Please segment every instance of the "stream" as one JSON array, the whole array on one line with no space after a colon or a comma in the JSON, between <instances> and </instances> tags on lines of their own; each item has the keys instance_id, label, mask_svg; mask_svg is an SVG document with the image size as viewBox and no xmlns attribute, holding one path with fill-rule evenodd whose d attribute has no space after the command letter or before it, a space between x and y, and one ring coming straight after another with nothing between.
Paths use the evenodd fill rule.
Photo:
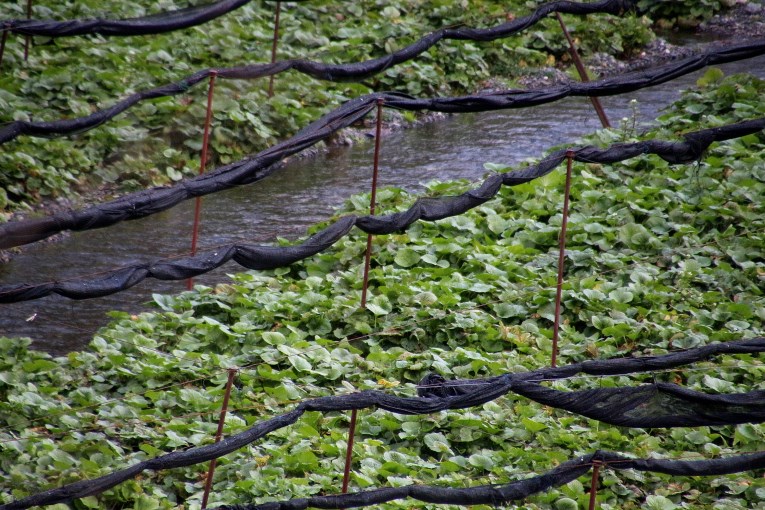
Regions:
<instances>
[{"instance_id":1,"label":"stream","mask_svg":"<svg viewBox=\"0 0 765 510\"><path fill-rule=\"evenodd\" d=\"M412 192L421 191L423 181L459 179L479 180L487 173L483 163L517 164L527 158L541 156L548 147L566 143L575 144L578 138L601 127L588 98L570 98L531 109L453 115L446 119L387 134L381 139L380 186L397 186ZM314 158L293 159L272 176L260 182L204 197L199 249L237 242L267 244L279 237L294 239L302 237L307 227L330 216L333 210L352 194L370 190L373 144L361 142L349 147L336 147ZM74 277L180 254L189 251L194 202L190 200L172 209L140 220L126 222L104 229L75 233L56 243L39 243L0 267L0 284L34 283ZM186 281L170 282L148 279L126 291L102 298L75 301L55 295L34 301L0 305L0 336L30 336L34 347L58 355L85 347L97 330L108 323L107 311L118 310L135 313L146 310L152 293L177 293L186 289ZM703 70L665 84L619 96L600 99L613 125L617 127L623 117L632 118L631 99L637 99L638 127L648 125L662 109L678 98L681 90L693 85ZM718 66L726 73L751 72L765 79L765 57ZM230 281L225 274L244 270L232 261L214 271L196 278L194 283L209 285Z\"/></svg>"}]
</instances>

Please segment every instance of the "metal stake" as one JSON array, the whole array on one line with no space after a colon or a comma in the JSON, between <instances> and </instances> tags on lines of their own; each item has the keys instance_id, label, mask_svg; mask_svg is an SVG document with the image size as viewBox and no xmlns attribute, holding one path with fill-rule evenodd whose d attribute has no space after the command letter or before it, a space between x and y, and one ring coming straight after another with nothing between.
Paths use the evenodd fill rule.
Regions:
<instances>
[{"instance_id":1,"label":"metal stake","mask_svg":"<svg viewBox=\"0 0 765 510\"><path fill-rule=\"evenodd\" d=\"M215 438L215 443L220 442L226 417L231 390L234 378L238 370L235 368L228 368L228 379L226 385L225 392L219 419L218 426ZM207 506L217 459L212 459L209 466L205 485L201 508L204 510Z\"/></svg>"},{"instance_id":2,"label":"metal stake","mask_svg":"<svg viewBox=\"0 0 765 510\"><path fill-rule=\"evenodd\" d=\"M349 482L351 462L352 462L352 450L354 441L356 424L357 422L357 410L353 409L351 413L351 419L349 427L347 446L343 478L342 487L342 492L343 494L347 493Z\"/></svg>"},{"instance_id":3,"label":"metal stake","mask_svg":"<svg viewBox=\"0 0 765 510\"><path fill-rule=\"evenodd\" d=\"M199 176L204 173L207 161L210 129L215 80L217 76L217 70L211 70L208 88L207 107L204 129L202 152L201 150ZM200 220L201 214L201 196L195 197L195 207L192 233L191 252L192 256L196 254ZM187 279L187 290L193 289L193 278Z\"/></svg>"},{"instance_id":4,"label":"metal stake","mask_svg":"<svg viewBox=\"0 0 765 510\"><path fill-rule=\"evenodd\" d=\"M375 215L376 194L378 174L382 119L383 114L382 110L384 101L381 98L377 100L377 113L376 126L375 143L373 165L373 175L371 191L370 206L370 215ZM366 250L361 301L361 308L365 308L367 300L367 295L372 246L372 234L368 234Z\"/></svg>"},{"instance_id":5,"label":"metal stake","mask_svg":"<svg viewBox=\"0 0 765 510\"><path fill-rule=\"evenodd\" d=\"M277 47L278 43L279 33L280 13L281 7L281 1L277 1L275 13L273 39L271 57L271 62L272 64L276 62ZM273 73L270 77L269 81L268 98L273 97L274 80L275 76Z\"/></svg>"},{"instance_id":6,"label":"metal stake","mask_svg":"<svg viewBox=\"0 0 765 510\"><path fill-rule=\"evenodd\" d=\"M558 269L556 294L555 305L555 317L553 334L551 363L551 367L555 367L557 360L559 332L560 326L561 304L566 241L566 236L568 219L572 166L574 151L570 149L566 151L567 165L564 199L562 222L559 238L559 246Z\"/></svg>"},{"instance_id":7,"label":"metal stake","mask_svg":"<svg viewBox=\"0 0 765 510\"><path fill-rule=\"evenodd\" d=\"M596 460L597 461L593 461L593 469L591 483L589 503L588 510L595 510L596 506L596 500L598 485L598 479L601 462Z\"/></svg>"},{"instance_id":8,"label":"metal stake","mask_svg":"<svg viewBox=\"0 0 765 510\"><path fill-rule=\"evenodd\" d=\"M556 12L556 16L569 45L569 50L582 82L588 82L589 78L587 72L579 55L574 42L568 31L560 14ZM590 97L590 99L603 127L608 128L612 127L598 98L596 97Z\"/></svg>"}]
</instances>

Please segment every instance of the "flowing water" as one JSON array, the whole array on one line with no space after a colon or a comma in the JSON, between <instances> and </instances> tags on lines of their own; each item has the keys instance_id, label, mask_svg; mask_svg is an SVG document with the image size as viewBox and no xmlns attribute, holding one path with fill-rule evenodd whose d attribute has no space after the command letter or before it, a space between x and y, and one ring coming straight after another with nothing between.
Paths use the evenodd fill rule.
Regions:
<instances>
[{"instance_id":1,"label":"flowing water","mask_svg":"<svg viewBox=\"0 0 765 510\"><path fill-rule=\"evenodd\" d=\"M515 164L529 157L540 157L549 146L575 142L580 137L601 127L588 99L572 98L531 109L460 115L384 136L381 142L380 185L397 186L415 192L422 189L421 183L434 179L443 180L462 178L476 181L485 175L484 162ZM308 226L331 216L332 210L352 194L370 190L373 143L362 143L346 148L337 148L315 158L295 159L266 180L203 198L200 252L209 247L236 242L268 243L279 237L298 239ZM60 242L35 245L0 268L0 284L35 283L74 277L188 252L194 201L188 201L174 209L136 221L125 222L109 228L73 234ZM120 310L135 313L145 310L152 293L176 293L185 289L185 282L170 282L148 279L129 290L102 298L74 301L57 295L29 302L0 305L0 336L31 336L36 348L59 354L84 347L98 328L108 323L107 311ZM703 70L659 86L601 100L614 126L624 117L632 118L631 99L637 99L638 124L648 124L660 110L679 97L679 91L693 85ZM752 71L765 78L765 56L752 60L719 66L728 74ZM228 281L226 274L243 270L231 261L218 270L196 278L194 282L210 285Z\"/></svg>"}]
</instances>

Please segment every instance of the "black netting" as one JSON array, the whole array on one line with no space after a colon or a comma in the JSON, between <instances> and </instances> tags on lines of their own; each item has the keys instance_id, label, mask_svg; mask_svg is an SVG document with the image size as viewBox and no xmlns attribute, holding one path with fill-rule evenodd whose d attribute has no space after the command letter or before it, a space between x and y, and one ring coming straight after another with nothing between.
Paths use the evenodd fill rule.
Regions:
<instances>
[{"instance_id":1,"label":"black netting","mask_svg":"<svg viewBox=\"0 0 765 510\"><path fill-rule=\"evenodd\" d=\"M361 62L340 64L329 64L303 59L295 59L269 64L260 64L237 68L219 69L220 75L231 78L253 79L272 75L292 69L321 80L334 81L359 81L379 73L391 67L415 58L442 40L467 40L487 42L511 36L529 28L553 12L581 15L600 13L618 15L635 10L637 2L633 0L603 0L592 3L578 3L567 1L555 1L541 5L533 13L502 24L492 28L480 29L467 27L443 28L435 31L402 49L382 57Z\"/></svg>"},{"instance_id":2,"label":"black netting","mask_svg":"<svg viewBox=\"0 0 765 510\"><path fill-rule=\"evenodd\" d=\"M512 186L528 182L549 173L563 161L569 151L577 161L604 163L612 163L645 154L656 154L672 164L698 160L711 143L747 135L765 129L765 118L687 133L683 142L656 140L616 144L603 149L590 146L556 151L537 163L521 170L489 176L480 187L456 196L418 199L407 211L379 216L344 217L299 245L276 247L239 244L221 247L198 255L124 267L95 277L37 284L0 285L0 304L41 298L55 293L73 299L93 298L125 290L148 278L167 280L182 280L208 272L232 260L249 269L271 269L291 264L327 249L355 226L368 233L387 234L406 230L411 224L419 220L432 221L461 214L488 201L496 195L502 185ZM121 204L130 202L125 198L82 211L78 225L84 226L86 221L114 222L132 209L125 209ZM53 223L63 215L57 215L50 218L10 224L15 226L28 225L59 227L61 223ZM148 198L137 203L146 203L145 214L150 210L160 210L158 204L150 200L151 192L142 192L136 195ZM164 188L162 192L187 191L193 187L181 188ZM70 218L74 223L78 220L73 213Z\"/></svg>"},{"instance_id":3,"label":"black netting","mask_svg":"<svg viewBox=\"0 0 765 510\"><path fill-rule=\"evenodd\" d=\"M0 510L17 510L39 505L49 505L100 493L133 477L145 470L160 470L192 465L218 458L255 441L275 430L293 424L307 411L331 412L376 407L400 414L428 414L448 409L459 409L480 405L512 392L537 396L544 404L576 413L580 407L568 397L582 392L559 392L536 394L528 388L539 388L542 381L569 377L582 373L597 375L613 375L639 373L682 366L720 354L748 354L765 352L765 336L741 341L718 343L665 355L623 359L595 360L559 367L504 375L481 380L451 381L432 375L425 378L418 389L419 397L400 397L380 391L365 391L339 396L321 397L303 401L292 411L258 423L246 431L231 436L218 443L162 455L92 480L84 480L46 491L0 506ZM676 407L678 400L651 401L651 412L656 413L658 404L665 405L660 410L663 422L679 426L707 424L735 424L745 422L761 422L765 409L765 399L762 391L733 395L708 395L668 384L637 386L641 389L655 388L659 394L682 395L682 407ZM645 427L658 426L653 414L646 415L642 407L645 401L633 398L635 388L606 388L589 390L588 399L599 399L598 419L606 423ZM607 453L601 460L626 468L652 470L673 474L718 474L762 467L760 456L750 464L742 464L732 459L716 459L707 464L683 461L639 460L616 463L624 457ZM701 411L696 416L688 403L707 403L714 399L715 411L714 417L702 405L692 408ZM398 492L394 489L381 489L371 493L396 494L408 498L409 492ZM525 497L525 486L510 488L508 493ZM333 508L355 505L332 499ZM550 486L538 480L533 486L541 491ZM541 480L556 480L558 475L547 473ZM614 391L623 391L624 399L614 398ZM427 488L417 494L430 494ZM448 492L463 489L442 489ZM463 497L454 491L454 498Z\"/></svg>"},{"instance_id":4,"label":"black netting","mask_svg":"<svg viewBox=\"0 0 765 510\"><path fill-rule=\"evenodd\" d=\"M99 34L107 36L128 36L163 33L195 26L205 23L228 13L250 2L252 0L221 0L212 3L141 17L120 20L98 19L80 19L60 21L20 19L0 21L0 30L33 36L60 37L90 34Z\"/></svg>"},{"instance_id":5,"label":"black netting","mask_svg":"<svg viewBox=\"0 0 765 510\"><path fill-rule=\"evenodd\" d=\"M765 468L765 452L703 460L633 459L614 452L597 451L591 454L572 459L541 475L506 484L483 485L469 488L454 488L419 485L361 491L355 493L292 499L284 501L255 504L227 505L215 507L220 510L302 510L310 507L328 509L364 507L400 499L410 498L429 503L470 506L483 504L496 507L509 502L524 499L530 495L563 485L587 473L595 462L610 469L623 470L629 469L648 472L657 472L682 476L711 476L757 470Z\"/></svg>"},{"instance_id":6,"label":"black netting","mask_svg":"<svg viewBox=\"0 0 765 510\"><path fill-rule=\"evenodd\" d=\"M296 69L323 79L355 79L378 72L390 66L410 59L420 54L442 39L489 41L508 36L530 27L552 12L583 15L594 13L620 14L636 9L637 0L602 0L594 3L579 3L567 1L555 1L542 5L531 14L489 29L478 29L466 27L441 29L426 36L409 46L390 55L358 64L330 65L304 60L289 61L296 63ZM61 21L20 19L0 21L0 30L33 36L62 37L89 34L100 34L106 36L126 36L162 33L186 28L205 23L230 12L250 2L252 0L221 0L208 4L141 17L122 20L96 19L78 19Z\"/></svg>"},{"instance_id":7,"label":"black netting","mask_svg":"<svg viewBox=\"0 0 765 510\"><path fill-rule=\"evenodd\" d=\"M661 83L709 65L756 56L765 53L765 39L708 52L651 70L632 73L619 77L584 83L570 83L533 91L505 91L460 97L417 99L399 93L375 93L353 99L309 125L294 136L258 154L172 186L151 189L126 195L118 199L82 210L62 213L41 219L12 222L0 225L0 250L37 241L65 230L85 230L104 227L123 221L144 217L170 208L187 199L258 181L275 171L274 164L330 136L338 130L349 126L362 118L373 109L378 100L383 100L386 106L408 110L426 110L446 112L472 112L525 107L557 100L569 96L600 96L617 94ZM697 152L694 143L706 143L705 139L689 138L684 146L655 142L651 149L672 163L691 160ZM10 123L0 130L0 141L7 130L41 129L59 133L70 122L75 130L83 129L83 119L46 123ZM193 80L167 86L172 89L186 87L194 80L200 81L206 76L205 71L195 74ZM105 120L96 113L85 119L97 125ZM614 157L620 157L622 148L614 146ZM742 122L740 129L745 131L748 125ZM711 131L705 131L703 136L713 136ZM637 147L632 147L636 154L641 150Z\"/></svg>"},{"instance_id":8,"label":"black netting","mask_svg":"<svg viewBox=\"0 0 765 510\"><path fill-rule=\"evenodd\" d=\"M94 128L143 100L180 94L214 72L222 78L243 79L253 79L269 76L293 69L319 79L334 81L360 80L380 72L392 66L411 59L422 53L443 39L469 39L481 41L488 41L510 36L531 26L551 12L559 12L585 15L596 12L618 14L633 6L634 2L625 0L603 0L592 4L583 4L557 1L542 5L532 14L490 29L446 28L434 32L403 49L386 56L362 62L343 64L329 64L303 59L295 59L273 63L200 71L178 82L135 93L111 107L81 118L62 121L42 122L13 121L0 128L0 143L4 143L22 134L49 137L75 133ZM44 25L51 30L60 25L64 31L78 27L98 27L100 23L133 23L139 26L149 26L144 20L156 20L173 17L182 18L180 13L206 10L218 12L227 6L221 4L235 3L237 8L242 1L237 2L224 2L160 15L121 22L106 22L102 20L72 21L63 22L19 20L5 22L6 28L15 24L26 26L35 24Z\"/></svg>"},{"instance_id":9,"label":"black netting","mask_svg":"<svg viewBox=\"0 0 765 510\"><path fill-rule=\"evenodd\" d=\"M514 379L508 382L500 380L485 384L504 388L506 384L510 384L510 391L545 405L562 409L607 423L628 427L676 427L703 426L765 421L765 391L760 390L730 395L711 395L664 383L649 384L630 388L603 388L568 392L547 388L535 382L518 381ZM475 384L465 385L469 393L476 390ZM427 396L431 393L420 390L422 395ZM440 393L436 386L434 395ZM456 384L464 385L463 381Z\"/></svg>"},{"instance_id":10,"label":"black netting","mask_svg":"<svg viewBox=\"0 0 765 510\"><path fill-rule=\"evenodd\" d=\"M489 41L510 36L531 26L550 13L557 12L577 14L604 13L618 14L633 6L634 2L625 0L604 0L591 4L582 4L565 1L557 1L542 5L532 14L490 29L475 29L466 27L441 29L426 36L403 49L383 57L366 61L346 64L329 64L303 59L295 59L266 64L258 64L239 67L201 70L179 81L136 93L122 100L111 107L81 118L47 122L13 121L0 128L0 144L11 140L22 134L34 136L51 137L81 132L96 127L143 100L180 94L209 76L214 71L220 78L243 79L255 79L273 75L293 69L319 79L331 81L358 81L383 71L390 67L414 58L443 39L468 39L480 41ZM79 26L78 23L95 23L91 20L87 22L69 21L60 24L67 27ZM18 20L9 23L44 23Z\"/></svg>"}]
</instances>

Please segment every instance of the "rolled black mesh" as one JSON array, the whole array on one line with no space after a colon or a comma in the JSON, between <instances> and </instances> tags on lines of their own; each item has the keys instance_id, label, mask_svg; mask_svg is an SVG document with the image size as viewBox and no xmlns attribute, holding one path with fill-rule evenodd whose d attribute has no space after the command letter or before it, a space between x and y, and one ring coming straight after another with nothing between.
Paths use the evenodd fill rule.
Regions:
<instances>
[{"instance_id":1,"label":"rolled black mesh","mask_svg":"<svg viewBox=\"0 0 765 510\"><path fill-rule=\"evenodd\" d=\"M45 218L0 224L0 250L34 242L65 230L86 230L108 226L123 221L144 217L168 209L185 200L261 180L275 171L274 164L329 137L337 131L361 119L374 108L379 99L387 106L407 110L426 110L446 112L473 112L525 107L553 101L570 96L596 96L617 94L665 82L681 74L688 73L708 65L756 56L765 53L765 39L709 52L648 71L630 73L621 77L582 83L570 83L544 89L528 91L513 90L461 97L417 99L398 93L374 93L351 100L307 126L293 137L246 159L220 167L203 175L185 180L175 186L150 189L126 195L118 199L82 210L61 213ZM698 152L693 145L706 143L705 138L688 138L685 146L654 144L651 149L670 162L691 161ZM0 140L6 130L20 129L21 124L13 123L0 130ZM749 129L749 124L741 123L737 129L744 130ZM614 146L614 157L618 157L622 148ZM206 75L202 72L196 74L194 80L201 80ZM705 137L712 136L713 131L704 131L699 136ZM65 122L73 122L81 129L80 118ZM90 116L91 121L99 123L105 120ZM632 147L636 153L641 149Z\"/></svg>"},{"instance_id":2,"label":"rolled black mesh","mask_svg":"<svg viewBox=\"0 0 765 510\"><path fill-rule=\"evenodd\" d=\"M540 396L529 390L538 387L542 381L570 377L578 374L611 375L638 373L678 367L703 360L719 354L749 354L765 352L765 336L746 340L713 344L660 356L655 356L588 361L555 368L546 368L528 372L512 373L481 380L447 381L439 376L429 375L420 384L418 397L400 397L381 391L363 391L346 395L322 397L301 401L293 411L257 423L246 431L227 437L218 443L165 454L91 480L84 480L46 491L0 506L0 510L19 510L38 505L50 505L100 493L138 475L145 470L162 470L202 463L222 456L264 437L272 431L294 424L306 411L332 412L376 407L404 415L428 414L448 409L461 409L483 404L511 392L538 396L544 404L576 413L582 408L566 396L579 392L568 393L559 391ZM654 388L658 392L682 395L682 402L710 403L710 396L715 402L715 416L702 407L695 407L701 412L697 416L687 408L676 408L677 400L653 403L651 410L663 416L662 423L674 425L656 425L656 420L641 407L645 401L634 398L635 387L588 390L587 398L589 402L601 401L596 418L606 423L643 427L754 422L761 422L765 408L763 391L740 394L712 396L668 384L660 385L638 385L637 390ZM727 473L765 467L765 452L753 456L705 461L626 460L617 454L607 454L599 458L604 462L632 469L655 470L665 473L698 475ZM311 506L325 504L327 509L358 505L350 501L377 501L373 499L339 500L333 496L328 500L311 499ZM554 470L532 484L534 492L547 489L554 480L559 480L559 471ZM437 489L443 502L466 501L464 493L454 492L462 489ZM577 477L586 471L593 458L585 457L574 461L585 471L572 471L570 476ZM379 489L371 494L396 494L395 499L409 496L410 492L394 489ZM523 485L508 488L509 494L518 494L518 498L526 497L528 486ZM305 506L276 506L275 508L305 508ZM621 391L624 398L614 397L616 391ZM741 406L746 406L748 414L742 412ZM417 494L428 494L427 488ZM305 500L295 500L306 505Z\"/></svg>"},{"instance_id":3,"label":"rolled black mesh","mask_svg":"<svg viewBox=\"0 0 765 510\"><path fill-rule=\"evenodd\" d=\"M385 215L344 217L300 244L278 247L238 244L225 246L193 256L123 267L100 275L96 278L84 278L38 284L26 283L11 285L0 285L0 304L35 299L57 294L74 299L94 298L125 290L148 278L167 280L182 280L208 272L232 260L249 269L271 269L288 265L325 250L349 232L354 225L365 232L379 235L402 231L418 220L431 221L461 214L490 200L498 193L502 185L511 186L522 184L547 174L563 162L569 152L576 161L610 163L624 160L644 154L654 154L671 163L683 163L698 160L711 143L739 137L765 130L765 118L684 134L684 141L649 140L640 142L615 144L603 149L589 146L556 151L535 164L521 170L492 175L479 187L459 195L436 198L421 198L405 211ZM48 218L0 226L0 232L18 230L23 226L40 234L43 228L51 231L62 227L62 217L82 226L107 225L130 213L147 215L158 209L158 204L149 190L136 194L146 198L137 203L122 199L87 209L79 214L57 215ZM163 188L155 193L192 192L196 187L188 186L179 188ZM146 209L140 209L139 203L146 204ZM204 174L198 182L206 181Z\"/></svg>"},{"instance_id":4,"label":"rolled black mesh","mask_svg":"<svg viewBox=\"0 0 765 510\"><path fill-rule=\"evenodd\" d=\"M0 29L25 35L53 37L61 37L91 34L98 34L106 36L130 36L163 33L191 27L205 23L228 13L250 2L252 0L221 0L212 3L145 16L121 20L99 19L78 19L65 21L18 19L0 21Z\"/></svg>"}]
</instances>

